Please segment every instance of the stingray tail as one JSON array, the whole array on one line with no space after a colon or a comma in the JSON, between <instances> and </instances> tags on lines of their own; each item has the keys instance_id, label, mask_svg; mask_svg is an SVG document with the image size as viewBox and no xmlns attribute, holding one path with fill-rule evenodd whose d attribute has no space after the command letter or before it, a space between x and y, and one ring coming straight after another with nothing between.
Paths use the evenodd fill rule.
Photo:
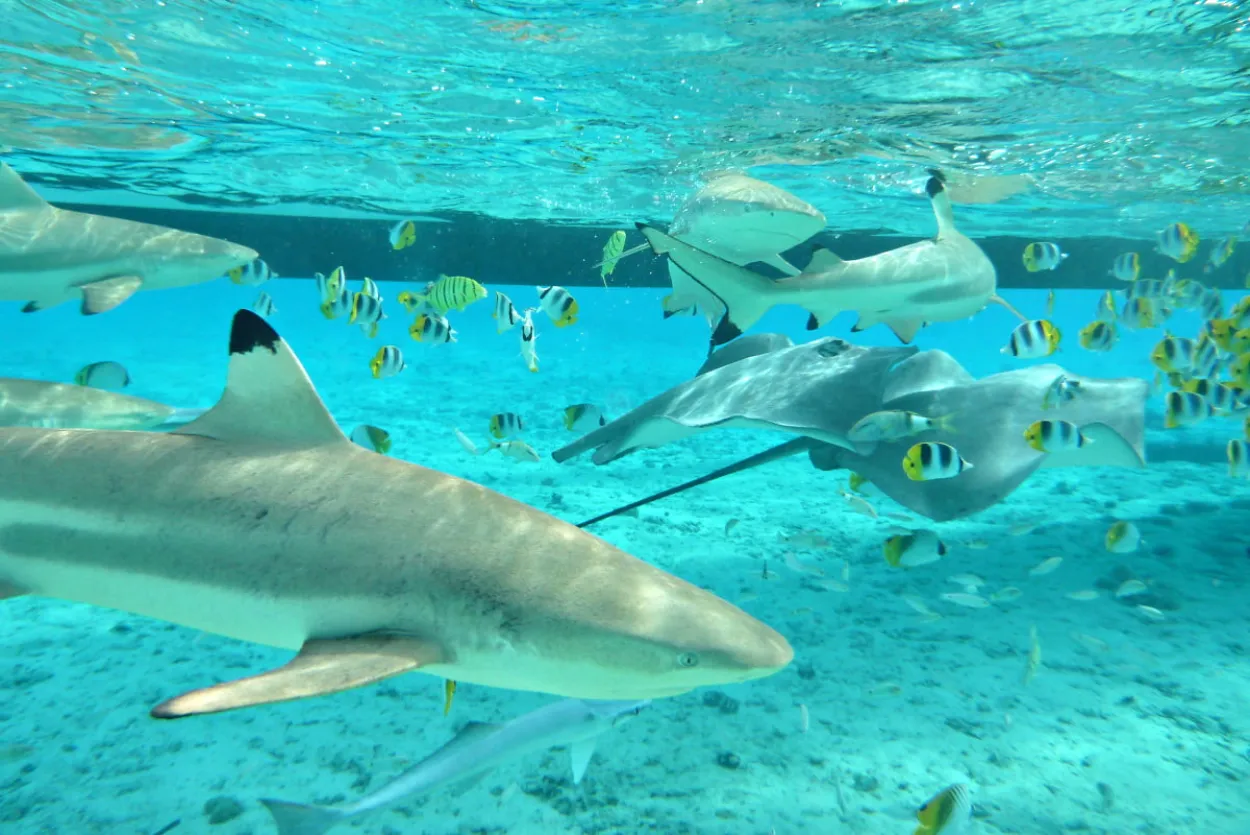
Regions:
<instances>
[{"instance_id":1,"label":"stingray tail","mask_svg":"<svg viewBox=\"0 0 1250 835\"><path fill-rule=\"evenodd\" d=\"M350 817L350 813L337 808L296 803L272 799L261 799L261 802L274 818L280 835L322 835L334 826Z\"/></svg>"},{"instance_id":2,"label":"stingray tail","mask_svg":"<svg viewBox=\"0 0 1250 835\"><path fill-rule=\"evenodd\" d=\"M668 255L672 262L721 303L725 311L712 336L712 345L717 346L733 340L754 325L773 306L783 301L786 292L771 279L672 237L654 227L639 222L638 227L657 255Z\"/></svg>"}]
</instances>

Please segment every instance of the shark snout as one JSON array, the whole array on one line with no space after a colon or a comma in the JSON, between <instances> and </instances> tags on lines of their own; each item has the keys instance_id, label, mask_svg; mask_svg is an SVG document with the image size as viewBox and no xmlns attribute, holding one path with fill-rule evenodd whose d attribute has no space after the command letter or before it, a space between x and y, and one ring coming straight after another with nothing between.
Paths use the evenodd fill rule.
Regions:
<instances>
[{"instance_id":1,"label":"shark snout","mask_svg":"<svg viewBox=\"0 0 1250 835\"><path fill-rule=\"evenodd\" d=\"M753 639L739 647L736 653L737 661L750 672L747 678L757 678L772 675L790 664L794 656L794 650L784 636L760 622Z\"/></svg>"}]
</instances>

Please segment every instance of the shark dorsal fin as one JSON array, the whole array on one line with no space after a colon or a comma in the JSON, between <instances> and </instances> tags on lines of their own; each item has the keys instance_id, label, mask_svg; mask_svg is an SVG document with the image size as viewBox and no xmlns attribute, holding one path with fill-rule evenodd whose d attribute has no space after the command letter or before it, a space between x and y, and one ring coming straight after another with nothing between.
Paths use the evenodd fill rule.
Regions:
<instances>
[{"instance_id":1,"label":"shark dorsal fin","mask_svg":"<svg viewBox=\"0 0 1250 835\"><path fill-rule=\"evenodd\" d=\"M956 231L950 197L941 178L937 176L931 176L926 185L926 192L930 198L938 227L937 240Z\"/></svg>"},{"instance_id":2,"label":"shark dorsal fin","mask_svg":"<svg viewBox=\"0 0 1250 835\"><path fill-rule=\"evenodd\" d=\"M349 442L324 405L298 359L273 328L261 317L249 310L238 310L233 320L229 344L229 363L226 388L219 402L202 416L177 430L177 434L199 435L221 440L265 442L297 447Z\"/></svg>"},{"instance_id":3,"label":"shark dorsal fin","mask_svg":"<svg viewBox=\"0 0 1250 835\"><path fill-rule=\"evenodd\" d=\"M0 212L22 209L41 209L48 206L47 202L27 184L22 179L8 164L0 163Z\"/></svg>"},{"instance_id":4,"label":"shark dorsal fin","mask_svg":"<svg viewBox=\"0 0 1250 835\"><path fill-rule=\"evenodd\" d=\"M569 748L571 769L574 785L579 785L594 754L597 740L596 736L585 739L577 740L571 743Z\"/></svg>"},{"instance_id":5,"label":"shark dorsal fin","mask_svg":"<svg viewBox=\"0 0 1250 835\"><path fill-rule=\"evenodd\" d=\"M828 249L818 246L813 251L811 259L805 271L809 273L818 272L825 272L833 269L844 263L844 260Z\"/></svg>"}]
</instances>

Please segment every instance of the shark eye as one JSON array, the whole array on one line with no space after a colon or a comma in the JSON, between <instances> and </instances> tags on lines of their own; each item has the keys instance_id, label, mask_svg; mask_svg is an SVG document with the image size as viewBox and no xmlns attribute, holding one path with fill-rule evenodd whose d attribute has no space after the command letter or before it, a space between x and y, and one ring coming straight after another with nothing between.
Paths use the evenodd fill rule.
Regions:
<instances>
[{"instance_id":1,"label":"shark eye","mask_svg":"<svg viewBox=\"0 0 1250 835\"><path fill-rule=\"evenodd\" d=\"M677 662L680 667L687 668L692 668L698 665L699 659L697 654L690 652L686 652L680 654L677 658Z\"/></svg>"}]
</instances>

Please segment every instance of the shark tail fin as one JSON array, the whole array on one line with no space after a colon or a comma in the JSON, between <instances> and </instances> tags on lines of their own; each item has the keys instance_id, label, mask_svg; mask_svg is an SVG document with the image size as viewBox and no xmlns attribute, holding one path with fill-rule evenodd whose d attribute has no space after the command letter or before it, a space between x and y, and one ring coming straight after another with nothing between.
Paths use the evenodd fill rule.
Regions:
<instances>
[{"instance_id":1,"label":"shark tail fin","mask_svg":"<svg viewBox=\"0 0 1250 835\"><path fill-rule=\"evenodd\" d=\"M46 208L49 204L24 182L20 175L6 164L0 162L0 211L9 211L23 209L34 210Z\"/></svg>"},{"instance_id":2,"label":"shark tail fin","mask_svg":"<svg viewBox=\"0 0 1250 835\"><path fill-rule=\"evenodd\" d=\"M672 262L723 305L725 312L713 334L713 345L723 344L737 337L754 325L770 308L784 300L784 293L774 280L764 276L679 240L647 224L639 223L638 227L657 255L668 255Z\"/></svg>"},{"instance_id":3,"label":"shark tail fin","mask_svg":"<svg viewBox=\"0 0 1250 835\"><path fill-rule=\"evenodd\" d=\"M234 315L229 342L229 363L226 388L219 402L200 417L177 430L177 434L199 435L222 440L253 440L294 447L349 442L323 403L298 359L274 329L262 317L245 308Z\"/></svg>"},{"instance_id":4,"label":"shark tail fin","mask_svg":"<svg viewBox=\"0 0 1250 835\"><path fill-rule=\"evenodd\" d=\"M278 828L279 835L322 835L350 816L347 812L331 807L302 804L272 799L259 800L271 814Z\"/></svg>"}]
</instances>

